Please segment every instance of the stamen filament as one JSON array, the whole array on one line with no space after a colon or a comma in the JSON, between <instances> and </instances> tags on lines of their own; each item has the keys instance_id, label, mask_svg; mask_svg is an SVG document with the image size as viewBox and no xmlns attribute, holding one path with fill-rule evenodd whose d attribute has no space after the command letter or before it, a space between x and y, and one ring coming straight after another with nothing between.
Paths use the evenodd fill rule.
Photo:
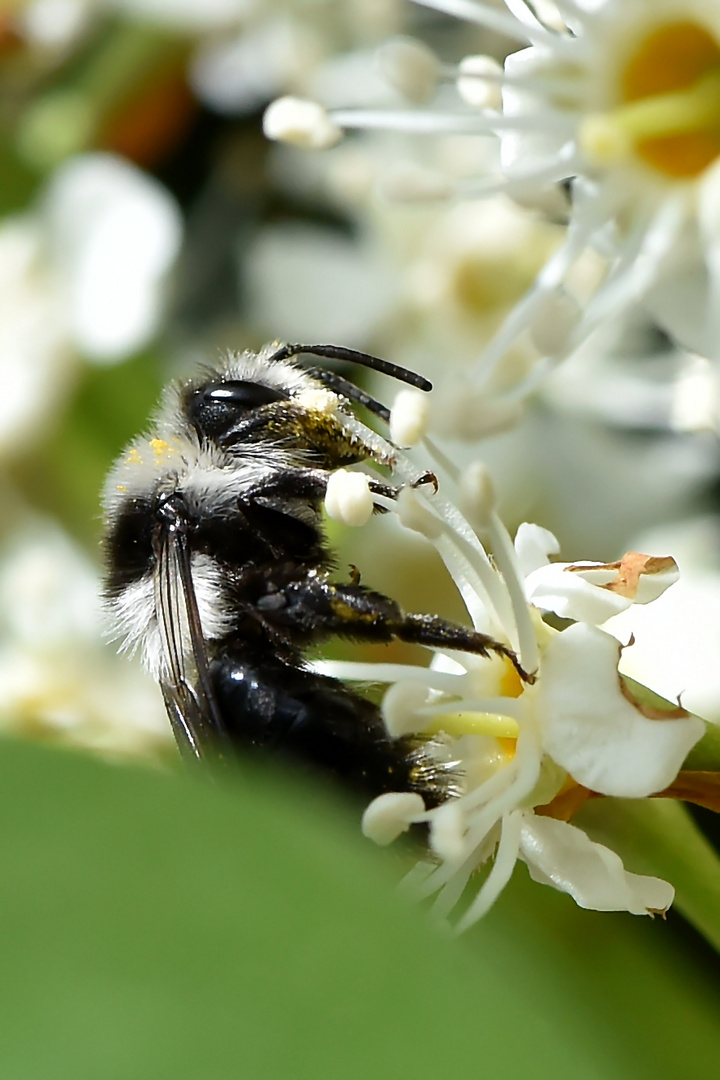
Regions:
<instances>
[{"instance_id":1,"label":"stamen filament","mask_svg":"<svg viewBox=\"0 0 720 1080\"><path fill-rule=\"evenodd\" d=\"M517 810L507 814L503 821L501 835L492 869L478 894L455 928L456 933L461 933L487 912L509 881L518 857L522 833L523 815L521 811Z\"/></svg>"},{"instance_id":2,"label":"stamen filament","mask_svg":"<svg viewBox=\"0 0 720 1080\"><path fill-rule=\"evenodd\" d=\"M537 639L530 615L524 588L522 576L512 540L497 513L493 510L489 515L488 532L495 561L502 576L509 593L517 629L520 660L526 671L535 672L539 665L539 655Z\"/></svg>"},{"instance_id":3,"label":"stamen filament","mask_svg":"<svg viewBox=\"0 0 720 1080\"><path fill-rule=\"evenodd\" d=\"M429 688L436 689L452 695L459 692L460 681L465 677L461 674L453 674L418 665L364 662L358 661L340 661L325 660L312 662L311 667L314 672L349 681L392 683L409 679L426 683Z\"/></svg>"},{"instance_id":4,"label":"stamen filament","mask_svg":"<svg viewBox=\"0 0 720 1080\"><path fill-rule=\"evenodd\" d=\"M535 117L517 116L507 116L499 112L486 111L444 112L416 109L399 110L350 108L330 110L328 115L333 124L345 130L355 129L400 132L418 135L439 135L450 134L493 135L502 131L524 131L533 132L538 128ZM561 133L571 131L571 124L567 117L559 114L545 119L545 126Z\"/></svg>"},{"instance_id":5,"label":"stamen filament","mask_svg":"<svg viewBox=\"0 0 720 1080\"><path fill-rule=\"evenodd\" d=\"M514 16L490 8L473 0L413 0L417 4L487 28L526 44L531 40L528 30Z\"/></svg>"}]
</instances>

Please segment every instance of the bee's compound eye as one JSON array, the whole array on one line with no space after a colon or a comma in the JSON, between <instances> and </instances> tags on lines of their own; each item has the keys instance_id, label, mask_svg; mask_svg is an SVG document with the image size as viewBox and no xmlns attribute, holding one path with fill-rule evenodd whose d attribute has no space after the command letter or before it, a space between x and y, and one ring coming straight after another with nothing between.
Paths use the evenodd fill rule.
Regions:
<instances>
[{"instance_id":1,"label":"bee's compound eye","mask_svg":"<svg viewBox=\"0 0 720 1080\"><path fill-rule=\"evenodd\" d=\"M252 381L230 380L204 385L193 392L188 404L188 411L190 419L202 436L217 439L230 434L237 423L243 419L249 411L288 398L287 392Z\"/></svg>"},{"instance_id":2,"label":"bee's compound eye","mask_svg":"<svg viewBox=\"0 0 720 1080\"><path fill-rule=\"evenodd\" d=\"M205 402L222 403L229 407L242 408L253 408L288 398L286 392L254 382L237 380L214 384L204 387L200 392Z\"/></svg>"}]
</instances>

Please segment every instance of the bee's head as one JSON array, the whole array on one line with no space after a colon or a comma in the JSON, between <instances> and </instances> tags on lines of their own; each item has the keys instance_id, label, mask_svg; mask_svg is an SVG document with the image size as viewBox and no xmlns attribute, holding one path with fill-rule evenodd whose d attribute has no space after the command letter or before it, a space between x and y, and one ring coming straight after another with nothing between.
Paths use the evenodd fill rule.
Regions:
<instances>
[{"instance_id":1,"label":"bee's head","mask_svg":"<svg viewBox=\"0 0 720 1080\"><path fill-rule=\"evenodd\" d=\"M342 422L342 408L348 399L363 405L386 421L390 418L388 409L358 387L333 371L318 368L308 372L290 360L302 352L338 360L359 362L427 390L431 385L421 377L380 359L336 346L276 346L267 347L258 354L246 353L230 358L224 368L208 375L203 382L191 384L183 389L182 410L201 443L213 445L231 454L240 452L244 446L261 441L290 445L298 452L308 452L318 463L330 468L375 455L363 441L349 432Z\"/></svg>"},{"instance_id":2,"label":"bee's head","mask_svg":"<svg viewBox=\"0 0 720 1080\"><path fill-rule=\"evenodd\" d=\"M323 467L332 468L372 456L370 449L345 429L342 423L340 398L311 375L288 363L268 365L259 357L247 354L233 359L226 370L214 373L206 381L189 385L184 389L182 403L184 415L202 444L215 446L228 455L240 455L249 445L264 444L269 450L273 445L287 448Z\"/></svg>"}]
</instances>

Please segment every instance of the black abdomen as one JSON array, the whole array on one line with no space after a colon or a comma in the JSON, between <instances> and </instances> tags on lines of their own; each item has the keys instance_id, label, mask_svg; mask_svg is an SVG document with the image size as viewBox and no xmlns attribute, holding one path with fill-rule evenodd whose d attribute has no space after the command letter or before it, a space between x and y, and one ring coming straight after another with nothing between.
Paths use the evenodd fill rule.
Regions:
<instances>
[{"instance_id":1,"label":"black abdomen","mask_svg":"<svg viewBox=\"0 0 720 1080\"><path fill-rule=\"evenodd\" d=\"M223 655L211 665L211 676L219 707L230 738L240 749L262 751L286 757L332 777L369 798L390 791L418 790L430 806L447 798L449 781L441 764L434 765L421 740L408 737L393 740L388 736L378 706L350 690L340 681L272 659L261 664Z\"/></svg>"}]
</instances>

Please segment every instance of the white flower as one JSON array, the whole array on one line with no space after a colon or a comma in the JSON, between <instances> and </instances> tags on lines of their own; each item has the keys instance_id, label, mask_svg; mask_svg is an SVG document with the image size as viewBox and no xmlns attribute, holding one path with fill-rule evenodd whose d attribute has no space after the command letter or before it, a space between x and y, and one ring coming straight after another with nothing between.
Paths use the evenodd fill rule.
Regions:
<instances>
[{"instance_id":1,"label":"white flower","mask_svg":"<svg viewBox=\"0 0 720 1080\"><path fill-rule=\"evenodd\" d=\"M643 913L666 910L674 893L668 883L627 873L618 857L566 821L590 793L641 799L671 786L689 751L705 731L704 722L669 704L662 716L641 703L617 673L621 647L617 640L593 624L617 608L648 601L673 582L677 570L672 559L633 555L615 564L560 564L565 583L559 590L546 554L557 551L557 540L545 530L524 524L513 546L495 512L493 489L484 470L477 465L460 480L463 503L492 546L493 564L459 512L441 498L406 487L397 502L400 521L427 537L437 548L458 585L475 627L514 647L525 670L535 676L524 681L507 658L436 654L429 669L379 664L325 664L322 669L350 678L392 682L382 706L388 732L395 737L412 733L436 739L438 760L456 762L461 793L428 810L412 792L388 793L371 802L362 822L367 836L386 844L415 823L428 825L432 858L410 875L420 895L438 894L434 905L439 915L451 914L477 870L490 866L457 926L463 929L486 912L506 883L518 858L527 862L533 877L571 894L582 907ZM529 593L541 595L543 607L580 620L560 633L546 625L525 597Z\"/></svg>"},{"instance_id":2,"label":"white flower","mask_svg":"<svg viewBox=\"0 0 720 1080\"><path fill-rule=\"evenodd\" d=\"M642 302L669 332L694 351L714 358L720 351L720 309L715 301L720 283L720 104L720 8L711 0L561 0L538 7L523 0L505 0L506 13L482 0L417 0L424 5L501 32L528 46L508 55L502 70L485 58L469 57L455 69L429 62L425 49L413 52L405 42L393 50L388 68L395 86L416 85L418 64L424 73L423 96L427 98L429 76L456 80L459 102L454 111L441 104L405 110L329 109L328 121L339 127L445 136L450 132L497 136L500 146L499 167L476 183L476 195L504 192L524 200L563 180L573 185L568 234L482 356L482 377L527 333L552 360L572 352L596 327ZM577 260L592 247L603 255L608 270L588 303L577 303L572 277Z\"/></svg>"}]
</instances>

